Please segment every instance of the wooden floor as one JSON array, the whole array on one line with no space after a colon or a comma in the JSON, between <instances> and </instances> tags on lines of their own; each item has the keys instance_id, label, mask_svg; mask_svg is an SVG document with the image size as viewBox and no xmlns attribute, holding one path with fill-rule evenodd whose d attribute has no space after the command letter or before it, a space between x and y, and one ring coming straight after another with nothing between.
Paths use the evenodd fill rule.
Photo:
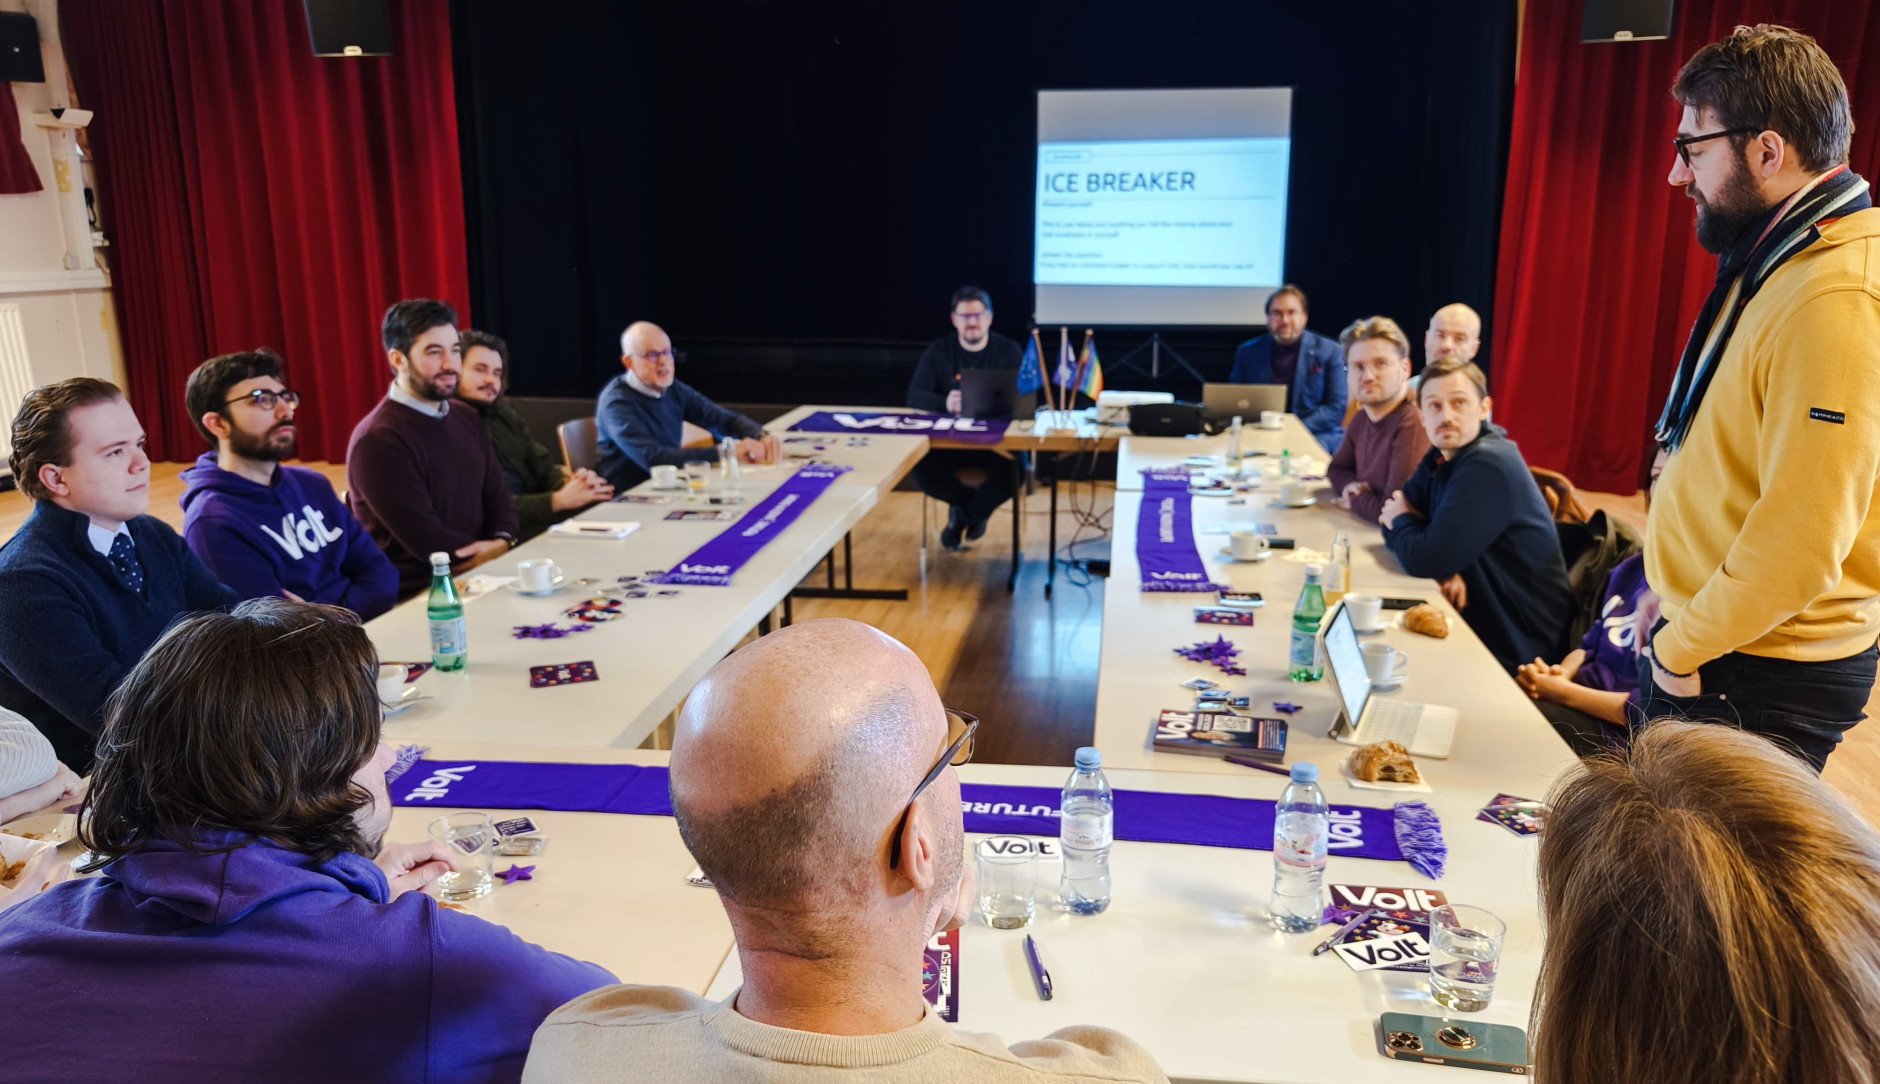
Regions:
<instances>
[{"instance_id":1,"label":"wooden floor","mask_svg":"<svg viewBox=\"0 0 1880 1084\"><path fill-rule=\"evenodd\" d=\"M942 551L933 537L923 563L919 545L924 497L914 492L893 492L854 529L855 586L908 588L908 601L801 600L793 604L796 619L837 616L868 622L907 644L928 666L947 703L984 719L976 758L990 762L1069 765L1075 749L1092 738L1104 581L1077 582L1060 567L1054 599L1043 597L1046 494L1040 490L1027 503L1024 550L1026 557L1015 594L1004 591L1010 551L1010 518L1005 510L995 517L986 536L962 554ZM1856 727L1829 761L1825 776L1876 823L1880 823L1880 720ZM181 464L158 464L153 471L151 512L180 529ZM1583 502L1643 528L1643 496L1580 493ZM0 541L12 536L31 508L19 493L0 494ZM1114 494L1109 484L1076 484L1076 498L1090 515L1106 514ZM1060 491L1059 543L1062 548L1076 529L1069 482ZM313 462L337 487L344 487L344 467ZM1108 540L1078 547L1077 555L1108 557ZM937 537L940 505L928 503L930 532ZM1867 710L1880 718L1879 693ZM822 583L820 569L809 582Z\"/></svg>"}]
</instances>

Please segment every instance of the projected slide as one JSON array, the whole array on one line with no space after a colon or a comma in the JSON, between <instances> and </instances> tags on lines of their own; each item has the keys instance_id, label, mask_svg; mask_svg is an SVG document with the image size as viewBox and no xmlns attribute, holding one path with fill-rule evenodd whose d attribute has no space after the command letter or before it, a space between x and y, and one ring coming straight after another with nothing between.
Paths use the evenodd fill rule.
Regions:
<instances>
[{"instance_id":1,"label":"projected slide","mask_svg":"<svg viewBox=\"0 0 1880 1084\"><path fill-rule=\"evenodd\" d=\"M1266 298L1285 280L1285 238L1291 158L1291 89L1269 88L1038 91L1038 138L1034 202L1034 318L1041 323L1156 326L1264 324Z\"/></svg>"},{"instance_id":2,"label":"projected slide","mask_svg":"<svg viewBox=\"0 0 1880 1084\"><path fill-rule=\"evenodd\" d=\"M1036 212L1035 283L1073 285L1256 287L1281 282L1289 150L1288 138L1148 140L1040 144Z\"/></svg>"}]
</instances>

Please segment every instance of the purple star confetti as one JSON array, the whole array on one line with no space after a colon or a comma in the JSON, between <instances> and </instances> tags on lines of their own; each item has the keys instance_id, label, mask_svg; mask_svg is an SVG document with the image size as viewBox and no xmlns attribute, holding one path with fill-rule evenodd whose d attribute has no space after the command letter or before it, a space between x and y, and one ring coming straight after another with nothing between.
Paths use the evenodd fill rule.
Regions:
<instances>
[{"instance_id":1,"label":"purple star confetti","mask_svg":"<svg viewBox=\"0 0 1880 1084\"><path fill-rule=\"evenodd\" d=\"M532 880L532 875L537 866L520 866L512 863L511 867L498 873L505 885L510 885L518 881Z\"/></svg>"},{"instance_id":2,"label":"purple star confetti","mask_svg":"<svg viewBox=\"0 0 1880 1084\"><path fill-rule=\"evenodd\" d=\"M1221 636L1212 641L1201 641L1189 646L1174 649L1177 654L1192 661L1213 665L1228 675L1244 676L1248 672L1238 662L1239 648Z\"/></svg>"},{"instance_id":3,"label":"purple star confetti","mask_svg":"<svg viewBox=\"0 0 1880 1084\"><path fill-rule=\"evenodd\" d=\"M514 639L560 639L572 633L590 631L594 626L590 625L564 626L552 622L541 625L525 626L515 626L512 635Z\"/></svg>"},{"instance_id":4,"label":"purple star confetti","mask_svg":"<svg viewBox=\"0 0 1880 1084\"><path fill-rule=\"evenodd\" d=\"M1303 709L1301 705L1281 701L1274 701L1273 706L1274 710L1290 715Z\"/></svg>"}]
</instances>

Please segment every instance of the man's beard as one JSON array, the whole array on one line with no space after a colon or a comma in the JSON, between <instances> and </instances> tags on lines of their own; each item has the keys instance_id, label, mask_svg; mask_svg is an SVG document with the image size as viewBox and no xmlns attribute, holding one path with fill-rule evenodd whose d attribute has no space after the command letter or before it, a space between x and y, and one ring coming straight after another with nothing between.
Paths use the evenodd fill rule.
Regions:
<instances>
[{"instance_id":1,"label":"man's beard","mask_svg":"<svg viewBox=\"0 0 1880 1084\"><path fill-rule=\"evenodd\" d=\"M408 377L415 395L436 402L443 402L453 398L461 380L456 374L440 374L434 378L427 379L414 371ZM449 380L450 385L448 390L441 386L441 381Z\"/></svg>"},{"instance_id":2,"label":"man's beard","mask_svg":"<svg viewBox=\"0 0 1880 1084\"><path fill-rule=\"evenodd\" d=\"M1747 230L1769 210L1763 205L1746 165L1739 159L1718 194L1715 203L1705 199L1694 183L1687 186L1687 193L1697 205L1696 232L1700 245L1713 255L1724 256L1734 249Z\"/></svg>"},{"instance_id":3,"label":"man's beard","mask_svg":"<svg viewBox=\"0 0 1880 1084\"><path fill-rule=\"evenodd\" d=\"M273 462L292 457L295 451L296 441L291 438L283 445L276 442L273 438L281 426L277 424L260 436L236 429L230 434L230 450L238 456L256 461Z\"/></svg>"}]
</instances>

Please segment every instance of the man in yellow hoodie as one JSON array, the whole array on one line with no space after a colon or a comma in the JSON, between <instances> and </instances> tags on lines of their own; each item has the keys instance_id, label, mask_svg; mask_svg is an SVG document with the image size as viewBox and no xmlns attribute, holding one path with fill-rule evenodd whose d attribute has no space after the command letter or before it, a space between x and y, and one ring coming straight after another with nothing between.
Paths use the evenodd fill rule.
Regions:
<instances>
[{"instance_id":1,"label":"man in yellow hoodie","mask_svg":"<svg viewBox=\"0 0 1880 1084\"><path fill-rule=\"evenodd\" d=\"M1646 578L1664 602L1641 666L1642 704L1648 717L1678 714L1724 722L1768 735L1820 769L1844 732L1861 720L1876 675L1876 637L1880 635L1880 517L1875 500L1880 474L1880 210L1872 209L1865 181L1847 170L1852 123L1846 89L1830 58L1810 37L1761 24L1703 48L1685 65L1672 90L1683 109L1670 181L1696 202L1698 241L1721 259L1717 283L1692 332L1659 425L1658 438L1672 453L1659 484L1646 542Z\"/></svg>"}]
</instances>

